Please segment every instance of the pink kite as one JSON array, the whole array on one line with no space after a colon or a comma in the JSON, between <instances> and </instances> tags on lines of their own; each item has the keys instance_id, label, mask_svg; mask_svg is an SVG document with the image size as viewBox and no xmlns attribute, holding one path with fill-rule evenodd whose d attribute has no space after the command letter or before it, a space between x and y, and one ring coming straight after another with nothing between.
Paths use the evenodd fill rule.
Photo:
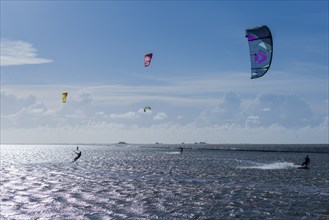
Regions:
<instances>
[{"instance_id":1,"label":"pink kite","mask_svg":"<svg viewBox=\"0 0 329 220\"><path fill-rule=\"evenodd\" d=\"M152 53L148 53L150 54L146 54L144 58L144 65L145 67L149 66L153 55Z\"/></svg>"}]
</instances>

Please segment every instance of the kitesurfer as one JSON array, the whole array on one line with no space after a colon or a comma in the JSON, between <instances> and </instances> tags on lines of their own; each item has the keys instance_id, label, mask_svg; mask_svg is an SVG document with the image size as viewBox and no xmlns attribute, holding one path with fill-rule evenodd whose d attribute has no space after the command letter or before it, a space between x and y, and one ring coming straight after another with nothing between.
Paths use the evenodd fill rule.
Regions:
<instances>
[{"instance_id":1,"label":"kitesurfer","mask_svg":"<svg viewBox=\"0 0 329 220\"><path fill-rule=\"evenodd\" d=\"M183 149L185 148L181 147L180 148L180 154L184 153L183 152Z\"/></svg>"},{"instance_id":2,"label":"kitesurfer","mask_svg":"<svg viewBox=\"0 0 329 220\"><path fill-rule=\"evenodd\" d=\"M81 156L81 150L80 152L78 145L76 150L79 152L74 152L78 155L74 158L74 161L78 160Z\"/></svg>"},{"instance_id":3,"label":"kitesurfer","mask_svg":"<svg viewBox=\"0 0 329 220\"><path fill-rule=\"evenodd\" d=\"M304 163L303 161L302 166L303 168L304 164L307 168L310 163L310 159L308 155L305 157Z\"/></svg>"}]
</instances>

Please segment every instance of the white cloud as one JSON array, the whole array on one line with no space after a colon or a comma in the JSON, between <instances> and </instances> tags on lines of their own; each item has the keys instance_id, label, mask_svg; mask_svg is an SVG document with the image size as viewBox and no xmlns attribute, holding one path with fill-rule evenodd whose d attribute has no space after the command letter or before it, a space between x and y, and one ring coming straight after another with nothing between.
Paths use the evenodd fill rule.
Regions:
<instances>
[{"instance_id":1,"label":"white cloud","mask_svg":"<svg viewBox=\"0 0 329 220\"><path fill-rule=\"evenodd\" d=\"M114 119L134 119L139 117L139 116L136 112L130 111L129 112L121 114L110 114L110 117Z\"/></svg>"},{"instance_id":2,"label":"white cloud","mask_svg":"<svg viewBox=\"0 0 329 220\"><path fill-rule=\"evenodd\" d=\"M95 115L104 116L105 115L104 112L96 112Z\"/></svg>"},{"instance_id":3,"label":"white cloud","mask_svg":"<svg viewBox=\"0 0 329 220\"><path fill-rule=\"evenodd\" d=\"M1 66L21 65L28 64L40 64L52 62L52 60L43 58L39 58L37 55L37 49L34 48L32 44L22 41L16 41L5 39L1 39L1 43L0 52L1 56L0 57L1 63L0 61Z\"/></svg>"},{"instance_id":4,"label":"white cloud","mask_svg":"<svg viewBox=\"0 0 329 220\"><path fill-rule=\"evenodd\" d=\"M329 109L323 98L310 104L302 99L300 95L285 95L272 93L246 96L240 92L218 93L209 99L207 106L201 98L194 99L197 96L180 94L179 98L167 93L165 87L163 93L159 91L160 97L152 94L143 95L150 90L146 86L134 92L133 87L121 86L114 88L110 86L89 87L72 86L70 93L70 98L65 105L61 103L60 92L64 86L6 86L1 88L1 133L3 142L15 142L15 140L30 142L91 142L115 142L124 140L131 143L160 142L165 143L169 141L173 143L205 141L215 143L276 143L280 141L284 143L303 142L307 143L311 142L322 143L328 139L328 123L327 110L316 114L310 106L314 103L325 109ZM159 113L155 114L150 111L144 112L142 108L147 102L154 110L161 109ZM191 101L193 107L179 103L178 99ZM172 115L179 124L168 120L168 115ZM111 132L114 136L108 137L107 132ZM158 100L150 102L150 97ZM117 102L108 101L115 98ZM50 133L54 131L54 137ZM135 112L130 109L137 109ZM194 118L198 118L197 123Z\"/></svg>"},{"instance_id":5,"label":"white cloud","mask_svg":"<svg viewBox=\"0 0 329 220\"><path fill-rule=\"evenodd\" d=\"M236 124L255 127L253 126L259 126L268 127L274 124L278 124L288 128L294 127L317 126L322 122L322 115L318 115L313 112L309 104L296 95L268 94L262 94L250 100L245 99L234 93L231 92L224 95L224 100L214 107L203 111L200 115L197 121L200 125L211 125Z\"/></svg>"},{"instance_id":6,"label":"white cloud","mask_svg":"<svg viewBox=\"0 0 329 220\"><path fill-rule=\"evenodd\" d=\"M260 120L258 116L248 116L246 120L246 124L245 122L246 127L252 128L250 127L256 127L260 125Z\"/></svg>"},{"instance_id":7,"label":"white cloud","mask_svg":"<svg viewBox=\"0 0 329 220\"><path fill-rule=\"evenodd\" d=\"M165 112L160 112L158 113L154 116L154 120L163 120L169 117L168 116Z\"/></svg>"},{"instance_id":8,"label":"white cloud","mask_svg":"<svg viewBox=\"0 0 329 220\"><path fill-rule=\"evenodd\" d=\"M26 97L17 97L17 96L13 94L9 94L4 92L1 92L1 115L8 115L13 114L18 112L24 108L31 106L36 103L37 99L35 96L31 95L30 95Z\"/></svg>"},{"instance_id":9,"label":"white cloud","mask_svg":"<svg viewBox=\"0 0 329 220\"><path fill-rule=\"evenodd\" d=\"M326 116L323 121L320 125L320 126L325 127L328 129L329 127L329 116Z\"/></svg>"}]
</instances>

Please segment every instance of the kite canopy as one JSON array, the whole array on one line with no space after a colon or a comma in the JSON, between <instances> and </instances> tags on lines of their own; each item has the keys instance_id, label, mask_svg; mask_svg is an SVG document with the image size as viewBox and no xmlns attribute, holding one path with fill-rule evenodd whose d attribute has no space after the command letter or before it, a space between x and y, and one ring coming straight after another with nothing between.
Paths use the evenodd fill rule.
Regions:
<instances>
[{"instance_id":1,"label":"kite canopy","mask_svg":"<svg viewBox=\"0 0 329 220\"><path fill-rule=\"evenodd\" d=\"M145 67L149 66L153 55L152 53L148 53L150 54L146 54L144 57L144 65Z\"/></svg>"},{"instance_id":2,"label":"kite canopy","mask_svg":"<svg viewBox=\"0 0 329 220\"><path fill-rule=\"evenodd\" d=\"M67 92L63 92L62 95L62 103L66 103L66 99L68 95L68 93Z\"/></svg>"},{"instance_id":3,"label":"kite canopy","mask_svg":"<svg viewBox=\"0 0 329 220\"><path fill-rule=\"evenodd\" d=\"M251 65L251 79L262 77L268 70L270 67L272 59L273 51L273 45L272 36L269 28L265 25L264 26L252 28L246 30L246 37L248 40L250 53Z\"/></svg>"},{"instance_id":4,"label":"kite canopy","mask_svg":"<svg viewBox=\"0 0 329 220\"><path fill-rule=\"evenodd\" d=\"M151 107L149 106L145 106L144 108L144 112L146 112L146 110L151 110Z\"/></svg>"}]
</instances>

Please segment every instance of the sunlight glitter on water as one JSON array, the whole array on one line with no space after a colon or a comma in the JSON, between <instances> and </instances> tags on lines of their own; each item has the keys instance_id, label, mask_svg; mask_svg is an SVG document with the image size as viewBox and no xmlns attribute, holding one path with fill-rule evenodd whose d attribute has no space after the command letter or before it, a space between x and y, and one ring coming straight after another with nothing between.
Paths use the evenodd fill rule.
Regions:
<instances>
[{"instance_id":1,"label":"sunlight glitter on water","mask_svg":"<svg viewBox=\"0 0 329 220\"><path fill-rule=\"evenodd\" d=\"M326 219L329 215L329 205L325 202L329 200L328 177L328 155L316 154L311 155L316 162L310 172L301 172L293 167L304 154L293 154L253 152L221 151L190 149L185 149L182 156L176 148L161 148L132 146L128 147L80 145L83 155L76 163L72 163L76 146L68 145L24 146L1 146L1 219L132 219L136 218L149 219L200 219L219 218L286 219ZM308 176L307 182L304 174Z\"/></svg>"}]
</instances>

